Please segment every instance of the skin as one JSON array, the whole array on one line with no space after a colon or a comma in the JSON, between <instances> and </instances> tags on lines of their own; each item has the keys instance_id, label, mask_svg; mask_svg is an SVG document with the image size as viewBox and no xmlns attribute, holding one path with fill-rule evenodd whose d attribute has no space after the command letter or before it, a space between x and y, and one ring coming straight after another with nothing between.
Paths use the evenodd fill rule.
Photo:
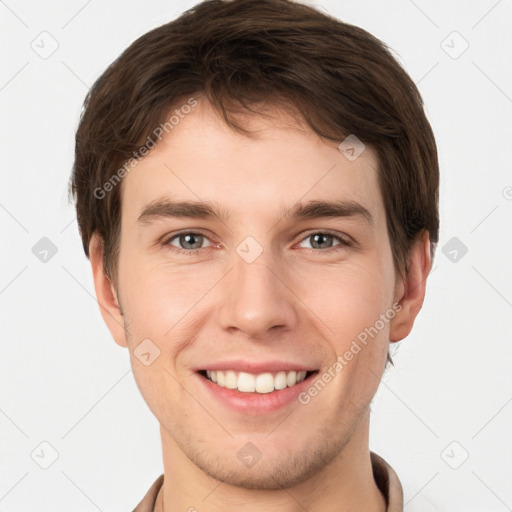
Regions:
<instances>
[{"instance_id":1,"label":"skin","mask_svg":"<svg viewBox=\"0 0 512 512\"><path fill-rule=\"evenodd\" d=\"M198 106L125 177L122 186L122 218L120 252L116 286L105 276L101 240L95 235L89 245L96 292L104 320L118 345L129 348L133 374L147 404L160 422L165 481L155 509L169 511L199 510L203 512L232 510L257 511L385 511L385 502L373 479L369 448L369 406L382 377L388 345L407 336L422 305L431 264L428 233L422 232L411 250L409 272L403 281L394 270L383 202L377 182L377 158L370 146L352 163L337 148L276 107L269 107L272 118L246 115L244 122L255 134L251 138L230 130L206 100L200 100ZM223 359L288 360L314 365L323 374L360 334L397 302L402 308L307 406L296 402L270 414L245 416L208 397L194 367ZM222 219L158 218L144 224L137 221L146 204L164 198L218 203L227 217ZM359 216L295 220L282 215L298 201L348 199L361 203L373 216L373 226ZM160 349L160 356L147 367L133 355L138 345L147 337ZM247 236L252 236L264 250L250 265L235 250ZM262 456L254 467L243 466L236 454L248 441L257 446ZM353 246L342 245L336 237L316 241L311 234L327 232L353 241ZM200 233L189 242L172 235L185 229ZM200 248L191 254L190 243Z\"/></svg>"}]
</instances>

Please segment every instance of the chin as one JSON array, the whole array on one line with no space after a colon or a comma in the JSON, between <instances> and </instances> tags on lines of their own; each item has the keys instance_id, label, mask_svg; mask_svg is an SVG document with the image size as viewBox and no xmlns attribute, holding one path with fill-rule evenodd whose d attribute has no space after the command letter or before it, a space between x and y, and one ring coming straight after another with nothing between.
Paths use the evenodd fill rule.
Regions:
<instances>
[{"instance_id":1,"label":"chin","mask_svg":"<svg viewBox=\"0 0 512 512\"><path fill-rule=\"evenodd\" d=\"M317 432L313 439L305 440L303 447L290 447L288 452L269 455L262 451L261 458L250 467L246 467L238 458L239 451L231 458L225 456L232 450L227 447L218 454L207 454L205 449L186 454L188 458L200 469L211 477L226 484L246 489L275 490L293 487L311 478L322 471L342 450L348 439L335 439Z\"/></svg>"}]
</instances>

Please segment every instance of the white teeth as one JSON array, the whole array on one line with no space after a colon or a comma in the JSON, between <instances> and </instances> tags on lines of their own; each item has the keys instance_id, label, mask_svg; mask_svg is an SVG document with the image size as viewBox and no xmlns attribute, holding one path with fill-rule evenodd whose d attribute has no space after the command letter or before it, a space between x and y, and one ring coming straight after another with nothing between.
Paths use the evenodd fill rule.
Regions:
<instances>
[{"instance_id":1,"label":"white teeth","mask_svg":"<svg viewBox=\"0 0 512 512\"><path fill-rule=\"evenodd\" d=\"M286 372L282 371L280 373L279 371L275 377L275 383L274 385L276 390L278 390L283 389L287 387L287 379Z\"/></svg>"},{"instance_id":2,"label":"white teeth","mask_svg":"<svg viewBox=\"0 0 512 512\"><path fill-rule=\"evenodd\" d=\"M268 393L274 391L274 376L270 373L266 373L257 375L255 385L257 393Z\"/></svg>"},{"instance_id":3,"label":"white teeth","mask_svg":"<svg viewBox=\"0 0 512 512\"><path fill-rule=\"evenodd\" d=\"M237 387L239 391L244 392L254 392L256 388L256 384L254 376L250 374L241 371L238 377ZM224 372L219 372L222 373Z\"/></svg>"},{"instance_id":4,"label":"white teeth","mask_svg":"<svg viewBox=\"0 0 512 512\"><path fill-rule=\"evenodd\" d=\"M287 384L289 387L294 385L296 383L297 377L297 373L294 371L290 371L292 372L288 372L287 377Z\"/></svg>"},{"instance_id":5,"label":"white teeth","mask_svg":"<svg viewBox=\"0 0 512 512\"><path fill-rule=\"evenodd\" d=\"M225 387L231 389L236 389L238 384L237 379L237 377L234 371L227 371L225 377Z\"/></svg>"},{"instance_id":6,"label":"white teeth","mask_svg":"<svg viewBox=\"0 0 512 512\"><path fill-rule=\"evenodd\" d=\"M236 372L232 370L222 371L215 371L207 370L206 375L208 379L222 387L230 389L237 389L241 392L246 392L251 393L255 392L263 394L290 387L305 380L307 371L288 371L290 372L280 371L276 373L264 373L256 375L244 372Z\"/></svg>"}]
</instances>

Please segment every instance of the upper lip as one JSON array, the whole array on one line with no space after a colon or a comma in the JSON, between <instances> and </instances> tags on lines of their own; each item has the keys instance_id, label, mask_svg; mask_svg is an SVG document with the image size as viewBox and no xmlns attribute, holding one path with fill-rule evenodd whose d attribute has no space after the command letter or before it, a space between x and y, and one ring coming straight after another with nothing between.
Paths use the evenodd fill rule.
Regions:
<instances>
[{"instance_id":1,"label":"upper lip","mask_svg":"<svg viewBox=\"0 0 512 512\"><path fill-rule=\"evenodd\" d=\"M219 361L212 363L208 363L204 366L196 368L195 371L201 371L206 370L215 371L219 370L222 371L231 370L255 374L259 374L268 372L273 373L281 371L316 371L318 368L309 365L284 361L273 360L267 361L257 361L239 360L223 361Z\"/></svg>"}]
</instances>

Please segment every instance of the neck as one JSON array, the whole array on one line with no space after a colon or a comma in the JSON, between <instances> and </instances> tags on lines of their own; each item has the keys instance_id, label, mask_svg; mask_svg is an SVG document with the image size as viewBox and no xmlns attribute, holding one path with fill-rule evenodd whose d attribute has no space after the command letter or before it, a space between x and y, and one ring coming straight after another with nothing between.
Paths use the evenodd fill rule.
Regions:
<instances>
[{"instance_id":1,"label":"neck","mask_svg":"<svg viewBox=\"0 0 512 512\"><path fill-rule=\"evenodd\" d=\"M155 509L159 512L197 511L204 512L222 512L242 509L247 512L259 511L263 509L269 512L302 512L306 510L313 512L354 512L362 510L369 512L386 512L385 500L374 480L368 444L369 426L369 414L361 422L349 441L331 462L327 464L309 479L292 487L275 490L250 489L234 486L211 477L190 461L176 443L168 431L161 427L161 431L164 465L164 484L159 494Z\"/></svg>"}]
</instances>

